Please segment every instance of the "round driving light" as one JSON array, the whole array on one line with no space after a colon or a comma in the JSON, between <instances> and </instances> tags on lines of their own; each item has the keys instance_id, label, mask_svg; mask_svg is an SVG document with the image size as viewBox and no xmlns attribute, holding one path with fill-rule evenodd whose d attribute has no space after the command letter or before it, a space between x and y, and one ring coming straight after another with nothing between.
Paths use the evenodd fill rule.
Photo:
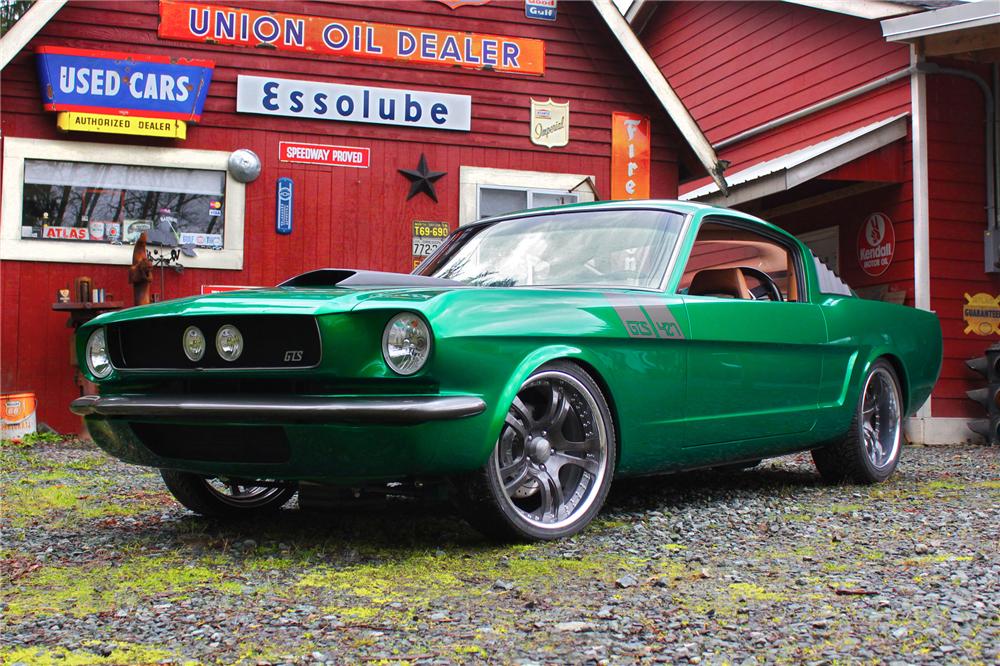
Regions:
<instances>
[{"instance_id":1,"label":"round driving light","mask_svg":"<svg viewBox=\"0 0 1000 666\"><path fill-rule=\"evenodd\" d=\"M232 362L238 359L243 351L244 345L243 337L239 330L233 325L224 325L218 331L216 337L216 349L220 357L227 361Z\"/></svg>"},{"instance_id":2,"label":"round driving light","mask_svg":"<svg viewBox=\"0 0 1000 666\"><path fill-rule=\"evenodd\" d=\"M182 344L186 357L193 362L198 362L203 358L206 347L206 341L204 335L200 329L195 326L188 326L184 332L182 338Z\"/></svg>"},{"instance_id":3,"label":"round driving light","mask_svg":"<svg viewBox=\"0 0 1000 666\"><path fill-rule=\"evenodd\" d=\"M382 341L383 353L386 362L393 371L402 375L410 375L419 371L428 359L431 346L431 338L429 328L420 317L411 313L402 313L391 319L385 328Z\"/></svg>"},{"instance_id":4,"label":"round driving light","mask_svg":"<svg viewBox=\"0 0 1000 666\"><path fill-rule=\"evenodd\" d=\"M105 378L111 374L113 368L110 359L107 348L105 328L100 328L93 332L88 340L86 348L86 359L88 367L92 375L99 379Z\"/></svg>"}]
</instances>

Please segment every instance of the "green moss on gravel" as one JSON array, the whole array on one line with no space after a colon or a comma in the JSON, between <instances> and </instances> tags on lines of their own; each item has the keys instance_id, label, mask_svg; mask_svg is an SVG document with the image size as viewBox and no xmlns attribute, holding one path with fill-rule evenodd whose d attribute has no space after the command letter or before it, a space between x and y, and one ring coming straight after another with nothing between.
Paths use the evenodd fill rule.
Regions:
<instances>
[{"instance_id":1,"label":"green moss on gravel","mask_svg":"<svg viewBox=\"0 0 1000 666\"><path fill-rule=\"evenodd\" d=\"M104 656L90 649L101 645L96 641L85 641L81 649L71 650L61 647L51 648L29 647L0 651L0 664L26 663L35 666L85 666L111 664L117 665L126 664L153 664L172 657L171 653L165 649L116 641L110 653ZM194 661L175 662L182 663L186 666L196 666L199 662ZM111 646L105 643L105 648Z\"/></svg>"},{"instance_id":2,"label":"green moss on gravel","mask_svg":"<svg viewBox=\"0 0 1000 666\"><path fill-rule=\"evenodd\" d=\"M12 527L21 528L42 522L51 527L66 527L80 520L136 516L161 507L171 501L165 492L140 491L127 494L116 494L110 483L104 480L96 489L93 481L80 476L58 472L44 472L6 485L2 504L0 508L0 517Z\"/></svg>"},{"instance_id":3,"label":"green moss on gravel","mask_svg":"<svg viewBox=\"0 0 1000 666\"><path fill-rule=\"evenodd\" d=\"M214 588L225 593L240 593L241 587L237 582L225 580L222 567L212 568L200 565L185 564L178 555L130 557L120 564L97 564L61 566L51 565L42 567L20 581L18 585L5 591L4 598L8 605L6 612L7 617L59 615L66 614L79 617L121 607L131 607L154 595L167 595L172 598L182 598Z\"/></svg>"}]
</instances>

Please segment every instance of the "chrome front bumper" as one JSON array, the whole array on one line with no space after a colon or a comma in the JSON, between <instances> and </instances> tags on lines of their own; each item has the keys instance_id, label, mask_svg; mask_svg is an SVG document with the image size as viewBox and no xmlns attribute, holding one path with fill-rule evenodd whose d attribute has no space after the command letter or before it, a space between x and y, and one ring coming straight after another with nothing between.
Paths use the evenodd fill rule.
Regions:
<instances>
[{"instance_id":1,"label":"chrome front bumper","mask_svg":"<svg viewBox=\"0 0 1000 666\"><path fill-rule=\"evenodd\" d=\"M486 405L482 399L470 396L410 397L356 397L346 398L269 396L171 395L139 396L111 396L87 395L74 400L70 406L71 412L83 416L138 418L158 417L182 419L208 419L294 423L340 423L413 424L475 416L485 411Z\"/></svg>"}]
</instances>

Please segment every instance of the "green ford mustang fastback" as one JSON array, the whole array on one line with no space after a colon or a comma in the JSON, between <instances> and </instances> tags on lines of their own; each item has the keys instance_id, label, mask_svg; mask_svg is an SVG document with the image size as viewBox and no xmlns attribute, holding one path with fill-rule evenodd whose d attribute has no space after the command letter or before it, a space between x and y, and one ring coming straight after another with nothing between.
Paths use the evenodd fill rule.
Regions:
<instances>
[{"instance_id":1,"label":"green ford mustang fastback","mask_svg":"<svg viewBox=\"0 0 1000 666\"><path fill-rule=\"evenodd\" d=\"M100 393L73 401L99 447L124 461L158 468L174 497L195 512L218 517L277 509L300 488L304 496L326 487L409 489L433 484L447 487L471 523L486 533L513 539L552 539L577 533L596 515L614 478L725 465L752 465L765 458L809 449L823 478L868 483L885 480L897 466L902 440L902 419L926 401L939 374L942 353L941 328L934 313L858 298L798 240L766 222L735 211L672 201L598 203L523 212L460 227L411 275L336 269L310 271L275 287L174 300L103 315L79 329L78 353Z\"/></svg>"}]
</instances>

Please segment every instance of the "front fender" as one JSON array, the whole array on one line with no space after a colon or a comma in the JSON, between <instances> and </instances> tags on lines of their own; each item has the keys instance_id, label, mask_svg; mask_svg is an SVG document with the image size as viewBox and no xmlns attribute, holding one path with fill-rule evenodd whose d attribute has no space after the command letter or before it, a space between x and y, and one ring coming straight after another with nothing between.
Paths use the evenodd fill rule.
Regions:
<instances>
[{"instance_id":1,"label":"front fender","mask_svg":"<svg viewBox=\"0 0 1000 666\"><path fill-rule=\"evenodd\" d=\"M550 362L562 359L579 359L584 361L589 365L594 365L594 359L588 357L585 351L578 346L559 344L555 344L536 349L523 358L517 366L501 392L497 404L493 407L491 424L494 442L498 438L508 410L514 398L526 380L540 367Z\"/></svg>"}]
</instances>

